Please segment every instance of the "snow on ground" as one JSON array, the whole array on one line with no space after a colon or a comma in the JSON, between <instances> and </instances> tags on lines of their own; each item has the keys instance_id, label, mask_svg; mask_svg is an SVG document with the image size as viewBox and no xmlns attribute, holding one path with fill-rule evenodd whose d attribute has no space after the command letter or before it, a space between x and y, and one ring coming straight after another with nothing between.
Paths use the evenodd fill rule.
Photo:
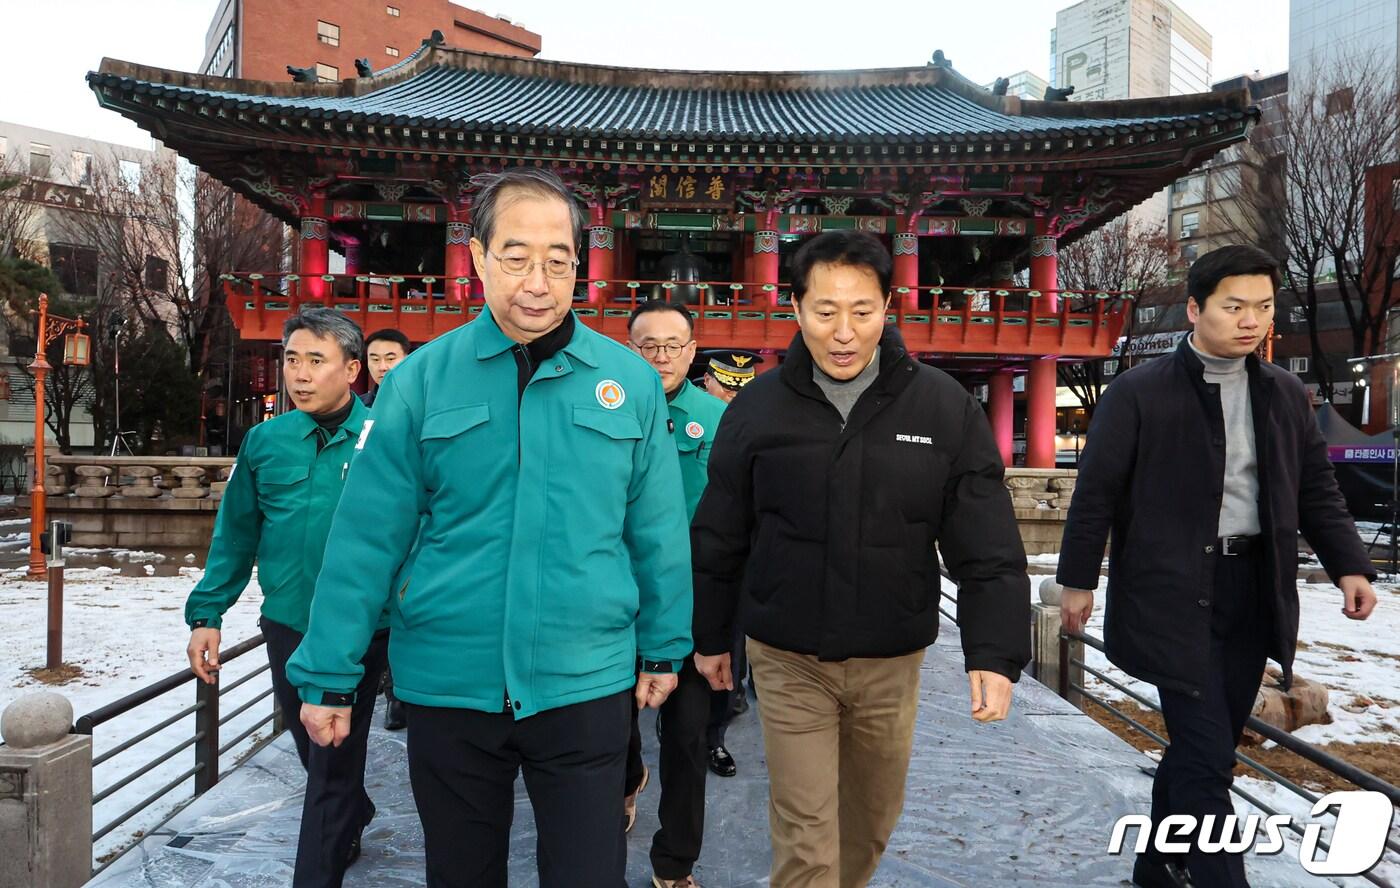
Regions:
<instances>
[{"instance_id":1,"label":"snow on ground","mask_svg":"<svg viewBox=\"0 0 1400 888\"><path fill-rule=\"evenodd\" d=\"M1293 735L1312 744L1371 742L1395 744L1400 736L1400 585L1388 577L1375 585L1379 604L1366 622L1344 618L1340 591L1330 583L1298 583L1300 606L1299 648L1295 660L1295 673L1328 687L1331 724L1304 726ZM1260 777L1237 777L1235 785L1276 811L1292 815L1298 825L1310 822L1310 803L1289 790ZM1101 652L1086 646L1084 662L1156 704L1156 687L1129 677L1112 666ZM1039 602L1039 583L1058 566L1058 554L1028 557L1032 569L1031 600ZM1095 597L1095 612L1087 627L1087 635L1102 639L1107 573L1105 566ZM1089 674L1084 684L1096 695L1115 701L1128 700L1127 695ZM1373 873L1400 885L1400 865L1392 851ZM1253 805L1235 796L1236 811L1242 815L1258 812ZM1289 845L1283 854L1298 855L1297 835L1284 833ZM1377 531L1374 526L1366 534L1368 540Z\"/></svg>"},{"instance_id":2,"label":"snow on ground","mask_svg":"<svg viewBox=\"0 0 1400 888\"><path fill-rule=\"evenodd\" d=\"M63 660L82 670L82 675L61 685L47 685L29 672L45 665L47 584L25 579L21 568L0 575L0 710L22 694L49 689L65 695L73 705L76 718L188 667L185 649L190 634L183 621L183 602L203 571L184 567L176 577L121 576L121 567L69 569L65 575ZM193 680L135 710L94 729L95 757L196 702ZM94 768L94 791L98 793L195 734L192 714ZM195 750L189 747L94 806L94 830L99 829L195 765ZM151 828L193 794L193 779L187 779L153 805L97 842L93 853L99 857L132 841L138 831ZM222 642L225 649L255 634L261 595L255 580L224 619ZM267 716L273 707L267 698L221 727L221 746ZM271 686L266 671L225 695L220 704L224 716ZM261 647L228 664L221 679L225 686L267 662ZM226 772L266 728L221 755L221 770ZM128 552L118 561L151 565L156 553Z\"/></svg>"},{"instance_id":3,"label":"snow on ground","mask_svg":"<svg viewBox=\"0 0 1400 888\"><path fill-rule=\"evenodd\" d=\"M1314 744L1369 742L1393 743L1400 734L1400 587L1393 583L1377 583L1378 606L1367 621L1354 621L1342 616L1341 592L1331 583L1297 583L1300 605L1299 649L1295 659L1295 673L1329 688L1329 709L1333 724L1304 726L1294 735ZM1085 662L1156 703L1156 687L1129 677L1112 667L1101 652L1087 648ZM1104 571L1095 596L1095 613L1087 626L1088 635L1102 639L1107 577ZM1120 700L1127 696L1090 675L1085 678L1097 694ZM1044 567L1054 566L1056 555L1036 556L1035 564ZM1038 583L1033 583L1032 600L1038 600Z\"/></svg>"}]
</instances>

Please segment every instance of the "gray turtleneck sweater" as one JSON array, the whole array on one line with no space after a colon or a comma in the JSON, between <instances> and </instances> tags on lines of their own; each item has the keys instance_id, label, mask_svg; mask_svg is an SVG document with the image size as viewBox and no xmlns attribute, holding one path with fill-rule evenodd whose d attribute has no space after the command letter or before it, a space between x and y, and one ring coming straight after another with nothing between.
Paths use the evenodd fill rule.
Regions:
<instances>
[{"instance_id":1,"label":"gray turtleneck sweater","mask_svg":"<svg viewBox=\"0 0 1400 888\"><path fill-rule=\"evenodd\" d=\"M870 362L857 376L849 380L842 381L834 379L823 372L817 364L813 361L813 379L830 403L837 409L841 416L843 428L857 399L866 391L879 375L880 348L877 346Z\"/></svg>"},{"instance_id":2,"label":"gray turtleneck sweater","mask_svg":"<svg viewBox=\"0 0 1400 888\"><path fill-rule=\"evenodd\" d=\"M1196 348L1193 333L1189 340L1191 347L1204 366L1204 381L1218 386L1224 419L1226 446L1224 487L1219 516L1218 537L1257 535L1261 530L1258 512L1259 485L1255 435L1253 426L1246 358L1221 358L1204 353Z\"/></svg>"}]
</instances>

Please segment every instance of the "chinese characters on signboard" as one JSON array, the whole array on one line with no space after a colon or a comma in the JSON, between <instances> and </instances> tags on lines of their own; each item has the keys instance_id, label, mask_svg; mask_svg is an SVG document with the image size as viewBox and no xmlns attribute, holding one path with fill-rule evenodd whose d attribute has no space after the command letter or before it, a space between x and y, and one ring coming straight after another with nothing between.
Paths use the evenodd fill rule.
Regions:
<instances>
[{"instance_id":1,"label":"chinese characters on signboard","mask_svg":"<svg viewBox=\"0 0 1400 888\"><path fill-rule=\"evenodd\" d=\"M722 175L710 173L668 172L651 173L644 181L641 196L641 203L647 208L730 208L733 202L733 192L730 184Z\"/></svg>"}]
</instances>

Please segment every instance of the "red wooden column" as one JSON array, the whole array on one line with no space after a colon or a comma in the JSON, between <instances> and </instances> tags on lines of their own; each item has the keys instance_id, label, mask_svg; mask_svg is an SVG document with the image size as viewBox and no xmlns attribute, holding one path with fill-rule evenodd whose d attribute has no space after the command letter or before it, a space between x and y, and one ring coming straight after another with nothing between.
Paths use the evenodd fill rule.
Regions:
<instances>
[{"instance_id":1,"label":"red wooden column","mask_svg":"<svg viewBox=\"0 0 1400 888\"><path fill-rule=\"evenodd\" d=\"M1056 410L1055 399L1057 380L1055 356L1031 359L1027 383L1027 447L1026 466L1033 468L1053 468L1055 463ZM1038 236L1031 238L1030 286L1041 293L1037 315L1044 316L1058 312L1058 295L1056 242L1054 237Z\"/></svg>"},{"instance_id":2,"label":"red wooden column","mask_svg":"<svg viewBox=\"0 0 1400 888\"><path fill-rule=\"evenodd\" d=\"M758 227L753 236L753 257L752 274L754 281L760 284L778 284L780 261L779 247L780 241L776 228L777 208L767 208L757 215ZM776 303L776 292L765 292L761 290L751 295L751 302L756 306L773 307Z\"/></svg>"},{"instance_id":3,"label":"red wooden column","mask_svg":"<svg viewBox=\"0 0 1400 888\"><path fill-rule=\"evenodd\" d=\"M1041 303L1036 313L1042 317L1057 313L1059 308L1057 257L1057 245L1055 237L1043 236L1034 236L1031 240L1030 279L1031 288L1041 292Z\"/></svg>"},{"instance_id":4,"label":"red wooden column","mask_svg":"<svg viewBox=\"0 0 1400 888\"><path fill-rule=\"evenodd\" d=\"M472 256L469 246L472 235L471 217L469 204L458 202L449 202L445 241L445 292L463 303L471 294L470 285L457 284L457 278L471 278L473 271Z\"/></svg>"},{"instance_id":5,"label":"red wooden column","mask_svg":"<svg viewBox=\"0 0 1400 888\"><path fill-rule=\"evenodd\" d=\"M597 301L600 293L611 291L610 298L617 299L625 295L623 289L615 286L612 282L615 276L615 252L616 235L611 223L611 214L607 207L599 203L591 203L590 208L590 226L588 230L588 274L590 281L610 281L608 290L601 290L596 287L590 287L589 302Z\"/></svg>"},{"instance_id":6,"label":"red wooden column","mask_svg":"<svg viewBox=\"0 0 1400 888\"><path fill-rule=\"evenodd\" d=\"M324 196L317 195L310 199L300 221L300 233L301 239L299 273L301 278L302 298L323 299L328 295L329 285L320 277L329 270L329 228L325 210Z\"/></svg>"},{"instance_id":7,"label":"red wooden column","mask_svg":"<svg viewBox=\"0 0 1400 888\"><path fill-rule=\"evenodd\" d=\"M919 255L917 228L918 222L918 214L911 212L904 214L898 214L896 218L897 231L893 236L893 265L892 286L897 289L901 287L909 288L910 292L903 297L903 303L906 311L918 311Z\"/></svg>"},{"instance_id":8,"label":"red wooden column","mask_svg":"<svg viewBox=\"0 0 1400 888\"><path fill-rule=\"evenodd\" d=\"M990 423L1004 466L1010 466L1013 458L1014 412L1013 375L1011 371L1004 370L993 373L989 380L988 395L988 410Z\"/></svg>"}]
</instances>

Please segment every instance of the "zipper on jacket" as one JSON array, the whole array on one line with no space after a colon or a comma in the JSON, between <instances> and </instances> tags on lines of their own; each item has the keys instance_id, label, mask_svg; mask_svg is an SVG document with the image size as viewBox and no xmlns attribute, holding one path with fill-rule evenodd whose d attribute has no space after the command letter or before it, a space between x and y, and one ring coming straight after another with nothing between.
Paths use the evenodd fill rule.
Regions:
<instances>
[{"instance_id":1,"label":"zipper on jacket","mask_svg":"<svg viewBox=\"0 0 1400 888\"><path fill-rule=\"evenodd\" d=\"M526 372L525 376L526 382L519 389L517 403L517 468L519 468L522 459L521 442L521 407L523 403L523 396L532 378L535 368L530 359L528 348L525 344L517 344L514 348L518 351ZM507 709L509 709L509 702L507 698Z\"/></svg>"}]
</instances>

